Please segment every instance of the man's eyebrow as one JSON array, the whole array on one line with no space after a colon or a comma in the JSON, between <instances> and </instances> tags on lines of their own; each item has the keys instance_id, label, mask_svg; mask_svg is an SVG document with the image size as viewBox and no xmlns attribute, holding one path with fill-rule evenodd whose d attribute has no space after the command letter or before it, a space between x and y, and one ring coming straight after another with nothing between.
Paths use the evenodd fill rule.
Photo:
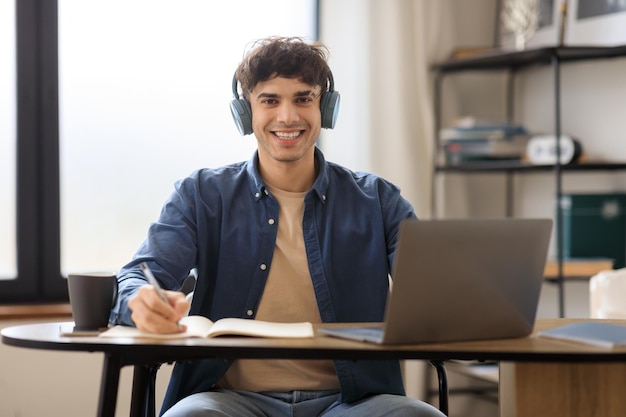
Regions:
<instances>
[{"instance_id":1,"label":"man's eyebrow","mask_svg":"<svg viewBox=\"0 0 626 417\"><path fill-rule=\"evenodd\" d=\"M314 97L318 94L315 94L313 90L304 90L295 93L294 96L299 97L301 97L310 96Z\"/></svg>"},{"instance_id":2,"label":"man's eyebrow","mask_svg":"<svg viewBox=\"0 0 626 417\"><path fill-rule=\"evenodd\" d=\"M259 93L256 98L258 99L263 98L278 98L279 96L278 94L270 93Z\"/></svg>"},{"instance_id":3,"label":"man's eyebrow","mask_svg":"<svg viewBox=\"0 0 626 417\"><path fill-rule=\"evenodd\" d=\"M294 94L295 97L306 97L308 96L315 97L319 96L312 90L302 90L304 91L299 91ZM266 93L262 92L257 95L256 99L269 98L279 98L280 96L279 94L273 93Z\"/></svg>"}]
</instances>

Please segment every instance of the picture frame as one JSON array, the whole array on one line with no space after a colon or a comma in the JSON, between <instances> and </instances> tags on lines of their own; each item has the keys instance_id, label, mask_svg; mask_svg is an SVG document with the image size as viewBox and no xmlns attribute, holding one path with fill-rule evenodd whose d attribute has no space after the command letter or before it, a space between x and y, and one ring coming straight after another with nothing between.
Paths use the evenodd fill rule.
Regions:
<instances>
[{"instance_id":1,"label":"picture frame","mask_svg":"<svg viewBox=\"0 0 626 417\"><path fill-rule=\"evenodd\" d=\"M540 4L540 20L539 27L531 38L526 42L526 49L533 48L550 47L559 46L562 41L561 31L562 19L561 6L562 2L568 0L539 0ZM515 50L515 43L513 34L505 29L501 21L505 0L499 0L498 4L496 8L497 47L504 50Z\"/></svg>"},{"instance_id":2,"label":"picture frame","mask_svg":"<svg viewBox=\"0 0 626 417\"><path fill-rule=\"evenodd\" d=\"M567 20L566 41L568 45L575 46L611 46L626 45L626 0L569 0L569 7Z\"/></svg>"}]
</instances>

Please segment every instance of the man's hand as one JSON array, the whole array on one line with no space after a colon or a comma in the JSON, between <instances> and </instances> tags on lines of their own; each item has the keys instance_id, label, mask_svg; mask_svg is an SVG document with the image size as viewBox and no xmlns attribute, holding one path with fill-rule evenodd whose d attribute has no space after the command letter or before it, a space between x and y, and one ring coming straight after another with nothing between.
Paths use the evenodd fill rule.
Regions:
<instances>
[{"instance_id":1,"label":"man's hand","mask_svg":"<svg viewBox=\"0 0 626 417\"><path fill-rule=\"evenodd\" d=\"M179 326L178 321L187 314L190 306L183 293L175 291L163 291L170 304L164 302L159 296L154 288L150 285L144 285L138 290L136 295L129 299L128 306L132 310L131 318L139 330L152 333L177 333L185 330L183 326Z\"/></svg>"}]
</instances>

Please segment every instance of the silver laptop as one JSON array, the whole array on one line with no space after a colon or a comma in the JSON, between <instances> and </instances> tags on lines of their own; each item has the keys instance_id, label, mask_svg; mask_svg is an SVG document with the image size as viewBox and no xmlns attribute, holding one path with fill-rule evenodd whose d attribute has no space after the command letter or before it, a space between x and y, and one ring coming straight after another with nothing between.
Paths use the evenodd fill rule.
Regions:
<instances>
[{"instance_id":1,"label":"silver laptop","mask_svg":"<svg viewBox=\"0 0 626 417\"><path fill-rule=\"evenodd\" d=\"M382 344L409 344L524 337L531 333L535 320L552 227L552 219L490 219L486 220L406 220L401 225L393 272L393 285L388 301L383 325L371 327L320 327L319 331L328 335Z\"/></svg>"}]
</instances>

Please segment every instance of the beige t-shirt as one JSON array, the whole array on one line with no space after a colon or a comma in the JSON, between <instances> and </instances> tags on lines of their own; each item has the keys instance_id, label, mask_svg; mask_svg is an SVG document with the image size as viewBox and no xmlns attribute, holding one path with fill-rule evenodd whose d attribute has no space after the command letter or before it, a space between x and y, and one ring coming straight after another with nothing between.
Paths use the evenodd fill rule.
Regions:
<instances>
[{"instance_id":1,"label":"beige t-shirt","mask_svg":"<svg viewBox=\"0 0 626 417\"><path fill-rule=\"evenodd\" d=\"M256 319L279 322L297 322L306 321L314 323L321 322L309 270L303 236L302 223L304 208L304 197L306 193L295 193L282 191L270 186L269 190L280 205L277 240L270 270L257 313ZM217 386L224 388L257 391L326 390L340 388L332 361L328 360L253 360L235 360Z\"/></svg>"}]
</instances>

